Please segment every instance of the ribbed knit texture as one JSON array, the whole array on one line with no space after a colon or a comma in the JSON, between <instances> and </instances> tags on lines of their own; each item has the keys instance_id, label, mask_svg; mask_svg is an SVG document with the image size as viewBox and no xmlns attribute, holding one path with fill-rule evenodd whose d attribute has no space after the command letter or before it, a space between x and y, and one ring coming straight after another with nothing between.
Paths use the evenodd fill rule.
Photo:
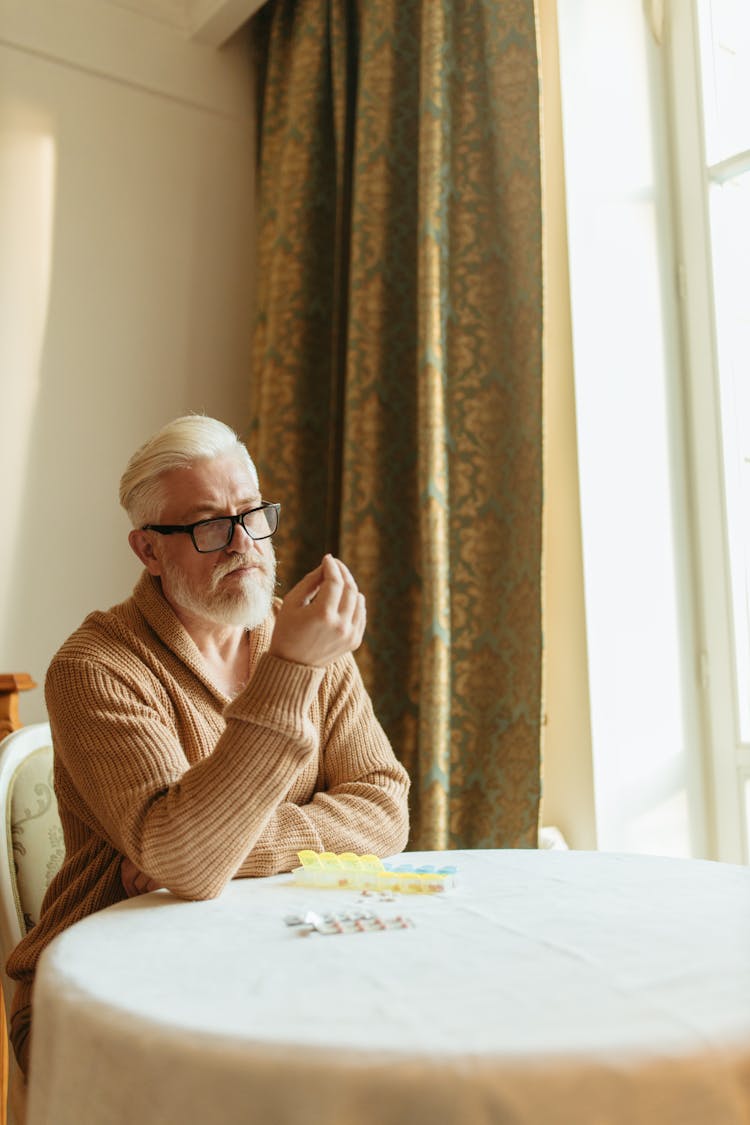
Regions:
<instances>
[{"instance_id":1,"label":"ribbed knit texture","mask_svg":"<svg viewBox=\"0 0 750 1125\"><path fill-rule=\"evenodd\" d=\"M232 702L212 684L199 652L162 595L159 581L144 572L130 599L108 611L92 613L54 656L45 685L55 753L55 784L67 855L45 898L39 922L8 958L7 973L21 983L13 1004L15 1013L27 1005L37 959L50 940L74 922L125 897L120 877L121 858L126 854L140 869L179 896L190 899L215 897L234 876L265 876L292 869L301 849L393 854L404 848L408 833L408 780L374 714L354 660L349 655L322 669L295 664L268 655L273 617L250 634L250 681Z\"/></svg>"}]
</instances>

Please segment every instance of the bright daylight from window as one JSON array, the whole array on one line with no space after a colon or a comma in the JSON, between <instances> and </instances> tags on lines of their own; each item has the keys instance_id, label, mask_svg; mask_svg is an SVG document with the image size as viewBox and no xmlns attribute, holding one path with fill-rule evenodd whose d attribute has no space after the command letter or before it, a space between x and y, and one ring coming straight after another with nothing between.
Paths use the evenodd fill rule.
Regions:
<instances>
[{"instance_id":1,"label":"bright daylight from window","mask_svg":"<svg viewBox=\"0 0 750 1125\"><path fill-rule=\"evenodd\" d=\"M747 861L750 853L750 284L750 0L626 0L606 5L597 0L558 0L562 97L581 511L597 832L600 848Z\"/></svg>"},{"instance_id":2,"label":"bright daylight from window","mask_svg":"<svg viewBox=\"0 0 750 1125\"><path fill-rule=\"evenodd\" d=\"M713 0L699 5L706 155L708 170L718 362L722 411L725 481L734 618L738 711L741 743L750 742L750 508L750 274L750 117L746 109L750 103L750 4L745 0Z\"/></svg>"}]
</instances>

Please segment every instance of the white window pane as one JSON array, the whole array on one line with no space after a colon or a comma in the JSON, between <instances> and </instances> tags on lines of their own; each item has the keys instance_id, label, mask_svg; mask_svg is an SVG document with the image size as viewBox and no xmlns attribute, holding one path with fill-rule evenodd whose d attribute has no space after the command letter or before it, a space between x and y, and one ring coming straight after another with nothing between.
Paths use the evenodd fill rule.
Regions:
<instances>
[{"instance_id":1,"label":"white window pane","mask_svg":"<svg viewBox=\"0 0 750 1125\"><path fill-rule=\"evenodd\" d=\"M683 618L687 587L681 444L674 355L672 291L662 264L669 259L669 206L664 193L666 145L654 91L659 89L660 57L640 5L632 0L559 0L563 115L590 694L598 843L601 848L687 855L700 848L702 806L693 786L696 725L692 705L694 693L691 623Z\"/></svg>"},{"instance_id":2,"label":"white window pane","mask_svg":"<svg viewBox=\"0 0 750 1125\"><path fill-rule=\"evenodd\" d=\"M699 8L707 155L709 163L713 164L739 152L750 149L750 17L750 0L699 0Z\"/></svg>"},{"instance_id":3,"label":"white window pane","mask_svg":"<svg viewBox=\"0 0 750 1125\"><path fill-rule=\"evenodd\" d=\"M747 598L750 585L750 299L750 177L749 173L712 186L710 196L719 369L722 409L725 482L732 588L737 681L738 718L741 742L750 743L750 605Z\"/></svg>"}]
</instances>

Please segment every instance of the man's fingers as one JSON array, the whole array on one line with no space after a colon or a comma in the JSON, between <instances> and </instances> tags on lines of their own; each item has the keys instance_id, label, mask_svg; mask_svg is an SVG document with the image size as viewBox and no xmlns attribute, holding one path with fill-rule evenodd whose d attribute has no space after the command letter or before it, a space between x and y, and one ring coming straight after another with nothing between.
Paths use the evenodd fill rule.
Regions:
<instances>
[{"instance_id":1,"label":"man's fingers","mask_svg":"<svg viewBox=\"0 0 750 1125\"><path fill-rule=\"evenodd\" d=\"M360 596L356 588L346 585L343 590L338 605L338 612L343 624L348 624L352 622L358 605L358 600Z\"/></svg>"},{"instance_id":2,"label":"man's fingers","mask_svg":"<svg viewBox=\"0 0 750 1125\"><path fill-rule=\"evenodd\" d=\"M358 587L348 567L341 560L329 555L324 560L326 579L331 583L328 591L327 604L333 607L348 620L354 608L353 598L358 594Z\"/></svg>"},{"instance_id":3,"label":"man's fingers","mask_svg":"<svg viewBox=\"0 0 750 1125\"><path fill-rule=\"evenodd\" d=\"M134 897L160 889L161 885L142 871L127 857L123 857L121 864L121 881L127 897Z\"/></svg>"},{"instance_id":4,"label":"man's fingers","mask_svg":"<svg viewBox=\"0 0 750 1125\"><path fill-rule=\"evenodd\" d=\"M269 652L273 656L314 666L324 666L359 647L362 639L366 617L364 600L351 573L345 564L328 553L322 560L319 568L305 577L284 600L276 618Z\"/></svg>"},{"instance_id":5,"label":"man's fingers","mask_svg":"<svg viewBox=\"0 0 750 1125\"><path fill-rule=\"evenodd\" d=\"M294 604L307 604L315 595L320 586L324 576L324 566L322 565L316 568L303 577L292 589L285 598Z\"/></svg>"},{"instance_id":6,"label":"man's fingers","mask_svg":"<svg viewBox=\"0 0 750 1125\"><path fill-rule=\"evenodd\" d=\"M336 561L338 565L342 578L345 584L356 592L358 591L358 586L351 572L344 562L337 559Z\"/></svg>"},{"instance_id":7,"label":"man's fingers","mask_svg":"<svg viewBox=\"0 0 750 1125\"><path fill-rule=\"evenodd\" d=\"M348 587L338 561L329 555L325 555L321 565L322 571L322 580L315 596L315 606L320 613L333 612L338 612L339 607L343 593Z\"/></svg>"},{"instance_id":8,"label":"man's fingers","mask_svg":"<svg viewBox=\"0 0 750 1125\"><path fill-rule=\"evenodd\" d=\"M357 598L357 606L354 617L353 622L354 627L357 633L357 639L355 647L358 648L362 641L366 626L366 601L363 594L358 593Z\"/></svg>"},{"instance_id":9,"label":"man's fingers","mask_svg":"<svg viewBox=\"0 0 750 1125\"><path fill-rule=\"evenodd\" d=\"M324 579L337 586L345 581L345 577L343 569L343 564L338 560L329 554L324 557L322 565L323 567Z\"/></svg>"},{"instance_id":10,"label":"man's fingers","mask_svg":"<svg viewBox=\"0 0 750 1125\"><path fill-rule=\"evenodd\" d=\"M331 559L338 569L341 578L346 584L356 586L356 583L351 572L347 566L342 560L335 558Z\"/></svg>"},{"instance_id":11,"label":"man's fingers","mask_svg":"<svg viewBox=\"0 0 750 1125\"><path fill-rule=\"evenodd\" d=\"M337 589L341 584L349 581L353 582L353 578L342 564L328 553L322 560L320 565L301 579L289 593L285 599L296 605L306 606L312 603L326 583Z\"/></svg>"},{"instance_id":12,"label":"man's fingers","mask_svg":"<svg viewBox=\"0 0 750 1125\"><path fill-rule=\"evenodd\" d=\"M121 881L127 897L133 897L139 893L135 883L136 878L139 873L138 868L130 861L128 857L124 857L121 862Z\"/></svg>"}]
</instances>

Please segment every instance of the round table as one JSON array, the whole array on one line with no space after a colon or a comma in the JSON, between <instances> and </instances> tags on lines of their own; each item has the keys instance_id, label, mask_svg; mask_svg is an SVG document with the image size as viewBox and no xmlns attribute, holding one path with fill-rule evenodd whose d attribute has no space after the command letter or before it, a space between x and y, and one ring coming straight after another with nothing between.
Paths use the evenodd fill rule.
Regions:
<instances>
[{"instance_id":1,"label":"round table","mask_svg":"<svg viewBox=\"0 0 750 1125\"><path fill-rule=\"evenodd\" d=\"M708 862L614 854L555 851L461 851L404 855L401 861L457 865L457 887L443 895L399 895L394 901L343 891L296 886L289 875L232 882L216 901L181 902L163 890L94 914L55 939L40 960L35 995L28 1125L381 1125L471 1125L475 1123L717 1125L750 1121L750 869ZM290 915L364 910L387 920L399 915L412 921L410 928L302 937L285 919Z\"/></svg>"}]
</instances>

